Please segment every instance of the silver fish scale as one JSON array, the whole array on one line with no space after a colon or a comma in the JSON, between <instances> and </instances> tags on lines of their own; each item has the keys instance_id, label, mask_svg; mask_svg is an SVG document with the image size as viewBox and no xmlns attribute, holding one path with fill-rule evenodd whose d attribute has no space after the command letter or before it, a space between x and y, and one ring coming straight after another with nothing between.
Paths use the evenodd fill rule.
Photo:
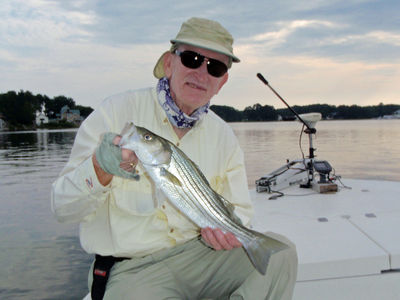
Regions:
<instances>
[{"instance_id":1,"label":"silver fish scale","mask_svg":"<svg viewBox=\"0 0 400 300\"><path fill-rule=\"evenodd\" d=\"M220 228L226 232L232 232L242 243L250 240L255 237L243 227L231 220L229 212L217 193L213 191L205 177L199 171L192 161L185 156L182 151L177 148L173 145L171 145L172 154L170 167L174 166L172 172L183 184L182 188L175 187L173 194L178 194L185 200L173 199L169 199L182 210L182 202L187 202L188 205L184 205L185 207L182 211L193 221L200 227L205 227L210 226L216 228Z\"/></svg>"},{"instance_id":2,"label":"silver fish scale","mask_svg":"<svg viewBox=\"0 0 400 300\"><path fill-rule=\"evenodd\" d=\"M167 169L173 174L180 180L183 185L181 186L176 185L169 182L165 185L166 193L171 202L180 210L185 214L196 224L201 227L205 227L211 225L208 219L209 217L205 214L204 210L199 209L199 204L195 201L192 201L196 199L191 189L185 187L185 184L187 184L187 180L180 175L179 165L175 163L175 160L171 160L170 167Z\"/></svg>"},{"instance_id":3,"label":"silver fish scale","mask_svg":"<svg viewBox=\"0 0 400 300\"><path fill-rule=\"evenodd\" d=\"M184 191L187 200L191 201L196 208L202 212L204 217L210 222L208 225L213 225L213 221L215 217L219 217L220 215L211 214L214 218L210 218L209 212L214 213L216 208L215 205L211 200L210 202L210 196L207 192L207 186L204 185L204 180L199 180L198 176L195 178L191 175L198 175L197 170L191 165L181 156L179 152L175 152L172 156L178 167L177 170L179 174L179 178L183 181L185 187L188 187Z\"/></svg>"},{"instance_id":4,"label":"silver fish scale","mask_svg":"<svg viewBox=\"0 0 400 300\"><path fill-rule=\"evenodd\" d=\"M243 226L228 202L214 191L201 171L182 151L169 141L160 137L146 129L130 123L128 131L123 137L121 147L135 151L142 166L151 178L156 187L160 188L164 194L174 206L200 228L208 227L219 228L224 232L231 232L242 244L250 260L254 266L261 274L265 275L271 255L289 247L279 241Z\"/></svg>"}]
</instances>

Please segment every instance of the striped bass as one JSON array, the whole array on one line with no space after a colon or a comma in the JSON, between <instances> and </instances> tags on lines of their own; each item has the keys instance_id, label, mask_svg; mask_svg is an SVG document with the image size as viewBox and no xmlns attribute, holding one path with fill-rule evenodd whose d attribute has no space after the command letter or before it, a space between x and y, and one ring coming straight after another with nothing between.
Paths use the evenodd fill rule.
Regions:
<instances>
[{"instance_id":1,"label":"striped bass","mask_svg":"<svg viewBox=\"0 0 400 300\"><path fill-rule=\"evenodd\" d=\"M231 232L242 244L250 260L254 266L261 274L265 275L270 256L275 253L287 248L287 245L256 231L246 228L235 214L233 205L213 190L198 166L187 157L182 151L169 141L142 127L136 126L130 121L123 131L119 147L134 151L142 167L148 174L158 189L160 189L172 204L200 228L220 228L224 233Z\"/></svg>"}]
</instances>

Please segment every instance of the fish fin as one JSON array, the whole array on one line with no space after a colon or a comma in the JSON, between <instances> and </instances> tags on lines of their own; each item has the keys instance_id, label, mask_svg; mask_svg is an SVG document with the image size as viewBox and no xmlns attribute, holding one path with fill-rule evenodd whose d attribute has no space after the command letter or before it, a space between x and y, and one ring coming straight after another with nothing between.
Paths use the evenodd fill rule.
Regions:
<instances>
[{"instance_id":1,"label":"fish fin","mask_svg":"<svg viewBox=\"0 0 400 300\"><path fill-rule=\"evenodd\" d=\"M191 167L192 167L194 172L196 172L199 177L203 180L206 185L210 186L208 179L205 176L198 165L192 160L180 149L173 144L169 142L169 146L175 150L173 151L175 151L186 160L190 162Z\"/></svg>"},{"instance_id":2,"label":"fish fin","mask_svg":"<svg viewBox=\"0 0 400 300\"><path fill-rule=\"evenodd\" d=\"M228 210L229 213L232 214L233 214L234 210L234 207L232 203L231 203L223 197L220 194L219 197L222 201L225 206Z\"/></svg>"},{"instance_id":3,"label":"fish fin","mask_svg":"<svg viewBox=\"0 0 400 300\"><path fill-rule=\"evenodd\" d=\"M163 167L160 171L160 175L164 177L170 182L177 186L182 187L183 185L181 181L173 174Z\"/></svg>"},{"instance_id":4,"label":"fish fin","mask_svg":"<svg viewBox=\"0 0 400 300\"><path fill-rule=\"evenodd\" d=\"M225 207L226 207L230 217L237 223L241 225L243 225L241 220L234 212L235 208L233 204L220 195L218 195L221 200L223 203Z\"/></svg>"},{"instance_id":5,"label":"fish fin","mask_svg":"<svg viewBox=\"0 0 400 300\"><path fill-rule=\"evenodd\" d=\"M265 275L270 258L273 254L283 250L289 248L289 246L277 240L255 231L250 230L256 237L248 244L242 244L245 250L252 263L257 270L259 272L263 275Z\"/></svg>"}]
</instances>

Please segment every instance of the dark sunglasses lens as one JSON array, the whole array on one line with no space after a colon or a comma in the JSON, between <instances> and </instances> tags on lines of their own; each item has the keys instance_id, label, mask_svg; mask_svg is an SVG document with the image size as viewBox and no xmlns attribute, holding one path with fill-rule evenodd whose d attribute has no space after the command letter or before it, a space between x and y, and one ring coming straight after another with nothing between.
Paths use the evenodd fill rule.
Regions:
<instances>
[{"instance_id":1,"label":"dark sunglasses lens","mask_svg":"<svg viewBox=\"0 0 400 300\"><path fill-rule=\"evenodd\" d=\"M188 68L195 69L200 67L204 61L204 56L192 51L184 51L179 53L180 58L183 65ZM209 74L215 77L220 77L224 75L227 71L228 68L225 64L218 60L212 59L208 59L207 62L207 69Z\"/></svg>"},{"instance_id":2,"label":"dark sunglasses lens","mask_svg":"<svg viewBox=\"0 0 400 300\"><path fill-rule=\"evenodd\" d=\"M181 61L184 66L190 68L195 69L200 67L204 60L204 57L199 56L197 53L190 51L185 51L180 53Z\"/></svg>"},{"instance_id":3,"label":"dark sunglasses lens","mask_svg":"<svg viewBox=\"0 0 400 300\"><path fill-rule=\"evenodd\" d=\"M223 63L217 60L211 59L209 59L207 66L208 73L213 76L216 77L220 77L224 75L227 71L227 66Z\"/></svg>"}]
</instances>

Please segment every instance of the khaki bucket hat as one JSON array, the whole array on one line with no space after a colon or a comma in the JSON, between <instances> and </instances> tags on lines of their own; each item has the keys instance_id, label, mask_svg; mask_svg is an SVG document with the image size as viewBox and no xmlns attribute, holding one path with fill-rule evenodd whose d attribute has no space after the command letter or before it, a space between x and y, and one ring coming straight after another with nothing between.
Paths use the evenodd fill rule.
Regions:
<instances>
[{"instance_id":1,"label":"khaki bucket hat","mask_svg":"<svg viewBox=\"0 0 400 300\"><path fill-rule=\"evenodd\" d=\"M218 22L206 19L193 17L183 23L175 39L169 40L172 43L171 50L164 52L157 62L153 71L154 76L159 79L165 76L163 64L163 61L165 54L174 50L177 44L186 44L213 51L224 54L230 57L232 62L240 62L239 58L234 55L232 46L233 42L233 38L229 32L220 24ZM230 63L228 67L232 65Z\"/></svg>"}]
</instances>

